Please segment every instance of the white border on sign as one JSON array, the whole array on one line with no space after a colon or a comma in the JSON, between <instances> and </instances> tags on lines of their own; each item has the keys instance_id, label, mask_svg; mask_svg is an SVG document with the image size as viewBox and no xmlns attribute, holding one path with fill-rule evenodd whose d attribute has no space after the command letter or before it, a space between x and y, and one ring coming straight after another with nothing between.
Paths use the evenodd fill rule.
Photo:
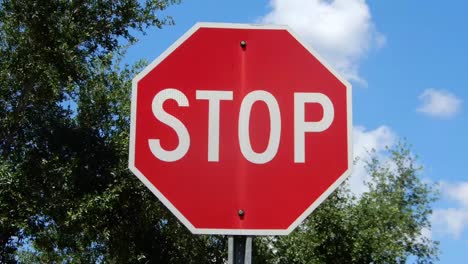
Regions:
<instances>
[{"instance_id":1,"label":"white border on sign","mask_svg":"<svg viewBox=\"0 0 468 264\"><path fill-rule=\"evenodd\" d=\"M233 235L288 235L306 218L352 173L353 159L352 120L352 88L350 83L343 78L314 50L303 42L288 26L278 25L244 24L218 23L206 23L202 22L196 24L183 35L140 73L133 78L132 83L131 108L131 119L129 149L129 168L152 193L194 234L210 234ZM136 108L137 98L137 83L167 57L200 28L220 28L243 29L282 30L286 30L306 49L318 60L339 80L346 86L347 106L347 118L348 162L348 168L324 193L301 214L287 229L213 229L197 228L191 224L188 220L159 190L136 168L134 159L135 151Z\"/></svg>"}]
</instances>

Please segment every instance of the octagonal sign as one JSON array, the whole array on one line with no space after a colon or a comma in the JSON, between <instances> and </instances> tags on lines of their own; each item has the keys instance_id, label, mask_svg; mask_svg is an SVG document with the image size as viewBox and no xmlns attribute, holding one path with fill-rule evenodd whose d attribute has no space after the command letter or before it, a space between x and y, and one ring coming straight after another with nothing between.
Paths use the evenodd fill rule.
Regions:
<instances>
[{"instance_id":1,"label":"octagonal sign","mask_svg":"<svg viewBox=\"0 0 468 264\"><path fill-rule=\"evenodd\" d=\"M325 63L318 55L285 26L198 23L133 79L129 168L189 230L199 234L270 235L288 234L298 225L350 174L352 162L351 86Z\"/></svg>"}]
</instances>

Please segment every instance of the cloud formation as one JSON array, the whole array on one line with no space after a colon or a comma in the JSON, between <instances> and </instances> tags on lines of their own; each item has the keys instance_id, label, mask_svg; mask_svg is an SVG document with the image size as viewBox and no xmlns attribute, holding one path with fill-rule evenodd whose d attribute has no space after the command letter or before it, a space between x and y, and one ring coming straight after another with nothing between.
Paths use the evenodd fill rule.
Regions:
<instances>
[{"instance_id":1,"label":"cloud formation","mask_svg":"<svg viewBox=\"0 0 468 264\"><path fill-rule=\"evenodd\" d=\"M460 238L462 234L468 227L468 182L463 182L451 183L443 182L440 184L443 197L455 203L453 207L435 209L433 213L432 220L433 228L435 232L451 236L456 239Z\"/></svg>"},{"instance_id":2,"label":"cloud formation","mask_svg":"<svg viewBox=\"0 0 468 264\"><path fill-rule=\"evenodd\" d=\"M280 24L289 26L339 72L348 80L360 82L365 84L365 82L359 75L359 62L372 46L379 47L383 46L385 42L385 36L376 30L369 8L365 0L270 0L271 11L267 15L262 18L260 22L265 23Z\"/></svg>"},{"instance_id":3,"label":"cloud formation","mask_svg":"<svg viewBox=\"0 0 468 264\"><path fill-rule=\"evenodd\" d=\"M422 105L417 109L417 111L428 115L433 117L442 118L451 118L457 115L461 110L462 104L462 100L452 93L444 90L426 89L423 93L419 95L419 99L422 101Z\"/></svg>"},{"instance_id":4,"label":"cloud formation","mask_svg":"<svg viewBox=\"0 0 468 264\"><path fill-rule=\"evenodd\" d=\"M353 173L349 179L350 188L354 194L359 195L368 190L367 186L363 183L370 180L370 177L366 171L364 161L369 158L369 151L374 150L376 154L381 160L385 160L384 153L387 146L390 147L394 145L399 137L387 126L383 125L373 130L368 130L362 126L358 126L354 127L354 157L358 160L353 169Z\"/></svg>"}]
</instances>

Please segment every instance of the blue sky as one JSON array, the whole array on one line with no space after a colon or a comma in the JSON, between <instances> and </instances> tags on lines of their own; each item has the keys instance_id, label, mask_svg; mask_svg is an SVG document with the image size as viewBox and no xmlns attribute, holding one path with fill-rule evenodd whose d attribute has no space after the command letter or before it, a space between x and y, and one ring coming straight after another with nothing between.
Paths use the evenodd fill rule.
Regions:
<instances>
[{"instance_id":1,"label":"blue sky","mask_svg":"<svg viewBox=\"0 0 468 264\"><path fill-rule=\"evenodd\" d=\"M140 41L129 49L125 61L131 63L142 58L152 61L197 22L268 23L287 24L305 41L316 50L345 77L353 84L355 155L362 155L366 149L374 148L379 152L383 151L385 145L395 144L399 138L406 138L420 158L420 163L425 167L422 176L424 180L440 183L441 199L434 205L433 228L428 234L441 243L440 263L459 263L468 258L468 176L465 167L468 163L468 155L464 153L468 148L468 116L467 112L468 90L468 18L468 2L463 0L441 1L411 1L403 0L381 1L347 0L276 0L246 1L186 0L180 5L169 8L165 13L175 19L176 25L160 30L151 28L146 36L140 36ZM357 192L363 191L358 182L366 177L361 167L357 167L351 183Z\"/></svg>"}]
</instances>

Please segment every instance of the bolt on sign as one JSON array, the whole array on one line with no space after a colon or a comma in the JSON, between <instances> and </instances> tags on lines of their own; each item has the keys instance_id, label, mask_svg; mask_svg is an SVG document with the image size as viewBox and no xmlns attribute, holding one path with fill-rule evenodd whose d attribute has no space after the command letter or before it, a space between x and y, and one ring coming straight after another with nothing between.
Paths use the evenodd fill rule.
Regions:
<instances>
[{"instance_id":1,"label":"bolt on sign","mask_svg":"<svg viewBox=\"0 0 468 264\"><path fill-rule=\"evenodd\" d=\"M194 26L137 76L133 79L129 165L131 170L190 231L197 234L262 235L287 235L306 218L350 174L352 165L352 140L351 85L342 78L288 28L283 26L199 23Z\"/></svg>"}]
</instances>

